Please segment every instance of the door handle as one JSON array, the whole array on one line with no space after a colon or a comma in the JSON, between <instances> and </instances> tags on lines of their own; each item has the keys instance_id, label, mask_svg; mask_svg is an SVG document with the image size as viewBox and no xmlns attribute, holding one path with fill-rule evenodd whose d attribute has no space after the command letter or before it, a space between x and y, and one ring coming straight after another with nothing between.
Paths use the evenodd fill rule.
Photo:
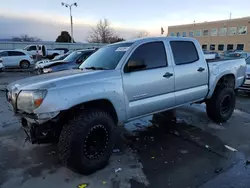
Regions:
<instances>
[{"instance_id":1,"label":"door handle","mask_svg":"<svg viewBox=\"0 0 250 188\"><path fill-rule=\"evenodd\" d=\"M173 73L168 72L164 74L163 77L168 78L169 78L173 76Z\"/></svg>"},{"instance_id":2,"label":"door handle","mask_svg":"<svg viewBox=\"0 0 250 188\"><path fill-rule=\"evenodd\" d=\"M203 72L205 69L202 67L198 67L200 68L196 71Z\"/></svg>"}]
</instances>

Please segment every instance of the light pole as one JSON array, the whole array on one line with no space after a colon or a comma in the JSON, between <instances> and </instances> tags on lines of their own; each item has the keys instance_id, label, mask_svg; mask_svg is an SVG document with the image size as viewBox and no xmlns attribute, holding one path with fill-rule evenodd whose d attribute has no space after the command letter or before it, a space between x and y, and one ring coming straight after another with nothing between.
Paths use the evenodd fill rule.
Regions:
<instances>
[{"instance_id":1,"label":"light pole","mask_svg":"<svg viewBox=\"0 0 250 188\"><path fill-rule=\"evenodd\" d=\"M74 6L77 7L77 3L76 2L72 4L69 4L62 2L61 5L67 7L65 8L69 8L70 12L70 16L71 28L71 42L72 44L74 40L73 37L73 24L72 13L71 9L73 5Z\"/></svg>"}]
</instances>

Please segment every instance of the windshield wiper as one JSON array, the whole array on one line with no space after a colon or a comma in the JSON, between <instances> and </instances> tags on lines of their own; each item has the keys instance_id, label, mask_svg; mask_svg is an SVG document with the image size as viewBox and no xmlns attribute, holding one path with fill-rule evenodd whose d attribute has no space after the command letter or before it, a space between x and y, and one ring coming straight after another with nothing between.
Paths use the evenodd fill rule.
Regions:
<instances>
[{"instance_id":1,"label":"windshield wiper","mask_svg":"<svg viewBox=\"0 0 250 188\"><path fill-rule=\"evenodd\" d=\"M98 67L90 66L92 67L85 67L84 69L98 70L108 70L108 68Z\"/></svg>"}]
</instances>

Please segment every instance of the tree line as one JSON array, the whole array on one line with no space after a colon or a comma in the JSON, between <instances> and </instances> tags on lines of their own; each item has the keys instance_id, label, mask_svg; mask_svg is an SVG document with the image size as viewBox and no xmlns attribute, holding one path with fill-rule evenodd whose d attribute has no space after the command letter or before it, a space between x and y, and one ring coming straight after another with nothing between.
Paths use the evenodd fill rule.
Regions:
<instances>
[{"instance_id":1,"label":"tree line","mask_svg":"<svg viewBox=\"0 0 250 188\"><path fill-rule=\"evenodd\" d=\"M91 32L89 34L88 39L87 37L88 42L93 43L113 43L118 42L126 40L125 39L119 36L116 32L110 25L110 23L108 19L102 19L104 20L99 20L95 27L91 28ZM37 37L30 37L27 35L23 35L19 37L14 37L13 36L12 41L16 41L21 42L21 41L26 42L36 42L41 41L41 39ZM61 34L56 38L55 42L71 43L71 37L68 31L61 31ZM150 34L146 31L141 31L134 37L136 38L140 38L148 36ZM73 42L75 42L74 39Z\"/></svg>"}]
</instances>

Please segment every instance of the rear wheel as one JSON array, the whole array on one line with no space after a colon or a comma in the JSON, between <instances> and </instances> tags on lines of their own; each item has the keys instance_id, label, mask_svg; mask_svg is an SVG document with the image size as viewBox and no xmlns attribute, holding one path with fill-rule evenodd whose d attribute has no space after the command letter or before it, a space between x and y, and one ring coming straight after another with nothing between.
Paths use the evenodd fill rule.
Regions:
<instances>
[{"instance_id":1,"label":"rear wheel","mask_svg":"<svg viewBox=\"0 0 250 188\"><path fill-rule=\"evenodd\" d=\"M23 60L25 61L21 61L20 64L20 68L24 69L28 69L30 65L29 61Z\"/></svg>"},{"instance_id":2,"label":"rear wheel","mask_svg":"<svg viewBox=\"0 0 250 188\"><path fill-rule=\"evenodd\" d=\"M217 88L215 91L215 92L211 99L209 99L206 103L206 109L208 117L214 121L218 123L226 122L232 115L233 111L234 111L236 98L235 95L235 91L231 88Z\"/></svg>"},{"instance_id":3,"label":"rear wheel","mask_svg":"<svg viewBox=\"0 0 250 188\"><path fill-rule=\"evenodd\" d=\"M85 174L89 174L101 169L106 166L112 153L112 150L114 142L114 133L113 129L115 126L114 122L112 118L108 113L101 110L95 109L91 109L93 110L88 110L70 120L68 124L64 126L59 139L59 145L58 143L60 157L63 164L73 170L80 173Z\"/></svg>"}]
</instances>

